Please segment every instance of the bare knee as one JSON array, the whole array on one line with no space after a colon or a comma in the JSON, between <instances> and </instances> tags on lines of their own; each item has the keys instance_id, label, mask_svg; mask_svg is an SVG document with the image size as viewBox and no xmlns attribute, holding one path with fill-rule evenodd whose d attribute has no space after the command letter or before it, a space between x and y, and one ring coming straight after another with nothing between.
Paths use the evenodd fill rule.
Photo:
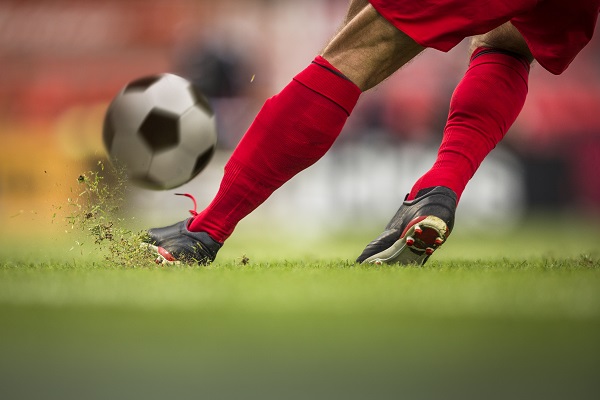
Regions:
<instances>
[{"instance_id":1,"label":"bare knee","mask_svg":"<svg viewBox=\"0 0 600 400\"><path fill-rule=\"evenodd\" d=\"M479 47L484 47L495 48L513 52L526 57L531 63L534 59L534 58L525 40L518 30L509 22L508 22L485 34L476 36L472 38L470 51L472 52Z\"/></svg>"},{"instance_id":2,"label":"bare knee","mask_svg":"<svg viewBox=\"0 0 600 400\"><path fill-rule=\"evenodd\" d=\"M332 39L322 52L323 56L363 91L370 89L384 80L399 68L425 49L386 20L365 0L356 0L351 5L348 18L350 18ZM361 8L364 3L368 3Z\"/></svg>"}]
</instances>

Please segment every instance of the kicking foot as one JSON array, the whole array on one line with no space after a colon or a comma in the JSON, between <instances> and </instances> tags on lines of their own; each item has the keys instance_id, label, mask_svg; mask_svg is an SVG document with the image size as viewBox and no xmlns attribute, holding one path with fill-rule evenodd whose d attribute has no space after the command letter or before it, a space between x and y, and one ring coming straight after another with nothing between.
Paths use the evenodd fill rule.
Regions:
<instances>
[{"instance_id":1,"label":"kicking foot","mask_svg":"<svg viewBox=\"0 0 600 400\"><path fill-rule=\"evenodd\" d=\"M166 227L149 229L148 232L149 241L141 245L151 251L156 257L156 264L163 264L196 263L203 265L207 265L214 261L219 250L223 244L216 241L210 237L208 233L204 232L195 232L189 231L188 227L192 218L188 219ZM189 211L195 216L196 214L195 207L196 203L194 200L194 210ZM193 199L191 195L185 195Z\"/></svg>"}]
</instances>

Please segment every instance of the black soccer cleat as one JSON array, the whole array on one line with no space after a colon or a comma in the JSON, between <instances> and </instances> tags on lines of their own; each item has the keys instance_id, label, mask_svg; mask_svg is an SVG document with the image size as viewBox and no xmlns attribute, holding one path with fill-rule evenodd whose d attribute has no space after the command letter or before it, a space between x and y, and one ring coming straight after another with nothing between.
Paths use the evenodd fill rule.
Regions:
<instances>
[{"instance_id":1,"label":"black soccer cleat","mask_svg":"<svg viewBox=\"0 0 600 400\"><path fill-rule=\"evenodd\" d=\"M207 265L214 261L218 252L223 244L216 241L206 232L192 232L187 228L192 218L185 220L166 227L149 229L147 233L149 238L148 242L141 245L150 250L157 256L156 263L162 264L197 263L203 265ZM194 215L197 215L195 199L190 195L184 194L194 200L194 209L189 211Z\"/></svg>"},{"instance_id":2,"label":"black soccer cleat","mask_svg":"<svg viewBox=\"0 0 600 400\"><path fill-rule=\"evenodd\" d=\"M222 246L222 244L214 240L205 232L193 232L188 230L189 219L167 227L150 229L148 233L150 240L143 245L156 254L156 264L197 263L203 265L210 264L216 257L217 253Z\"/></svg>"},{"instance_id":3,"label":"black soccer cleat","mask_svg":"<svg viewBox=\"0 0 600 400\"><path fill-rule=\"evenodd\" d=\"M457 199L457 195L449 188L440 186L421 190L414 200L404 202L380 236L368 244L356 261L360 263L383 264L412 264L423 265L428 259L447 239L453 228Z\"/></svg>"}]
</instances>

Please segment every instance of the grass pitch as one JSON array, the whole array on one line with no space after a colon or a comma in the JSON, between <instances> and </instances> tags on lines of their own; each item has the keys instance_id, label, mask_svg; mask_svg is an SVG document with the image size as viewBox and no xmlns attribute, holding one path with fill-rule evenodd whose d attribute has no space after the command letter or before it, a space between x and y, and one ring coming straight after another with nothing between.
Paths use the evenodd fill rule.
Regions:
<instances>
[{"instance_id":1,"label":"grass pitch","mask_svg":"<svg viewBox=\"0 0 600 400\"><path fill-rule=\"evenodd\" d=\"M600 232L590 221L562 223L555 219L530 221L504 237L458 231L425 267L360 267L351 261L377 231L359 237L344 233L313 241L296 242L291 234L256 237L251 226L242 226L223 248L216 263L208 267L158 267L149 260L117 265L91 243L73 245L73 238L54 237L34 246L4 237L0 257L0 398L13 399L182 399L594 399L598 396L600 369L600 259L597 249Z\"/></svg>"}]
</instances>

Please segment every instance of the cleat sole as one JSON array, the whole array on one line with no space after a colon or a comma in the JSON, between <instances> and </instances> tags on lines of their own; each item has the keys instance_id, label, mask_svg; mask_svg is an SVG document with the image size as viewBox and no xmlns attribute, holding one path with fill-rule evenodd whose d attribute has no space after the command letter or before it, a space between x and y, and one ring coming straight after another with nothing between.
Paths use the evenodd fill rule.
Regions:
<instances>
[{"instance_id":1,"label":"cleat sole","mask_svg":"<svg viewBox=\"0 0 600 400\"><path fill-rule=\"evenodd\" d=\"M373 255L362 262L364 264L374 264L379 265L384 264L423 265L427 260L444 242L449 231L445 222L441 219L435 216L426 216L428 217L418 219L407 227L400 238L396 242L386 249L378 253Z\"/></svg>"}]
</instances>

